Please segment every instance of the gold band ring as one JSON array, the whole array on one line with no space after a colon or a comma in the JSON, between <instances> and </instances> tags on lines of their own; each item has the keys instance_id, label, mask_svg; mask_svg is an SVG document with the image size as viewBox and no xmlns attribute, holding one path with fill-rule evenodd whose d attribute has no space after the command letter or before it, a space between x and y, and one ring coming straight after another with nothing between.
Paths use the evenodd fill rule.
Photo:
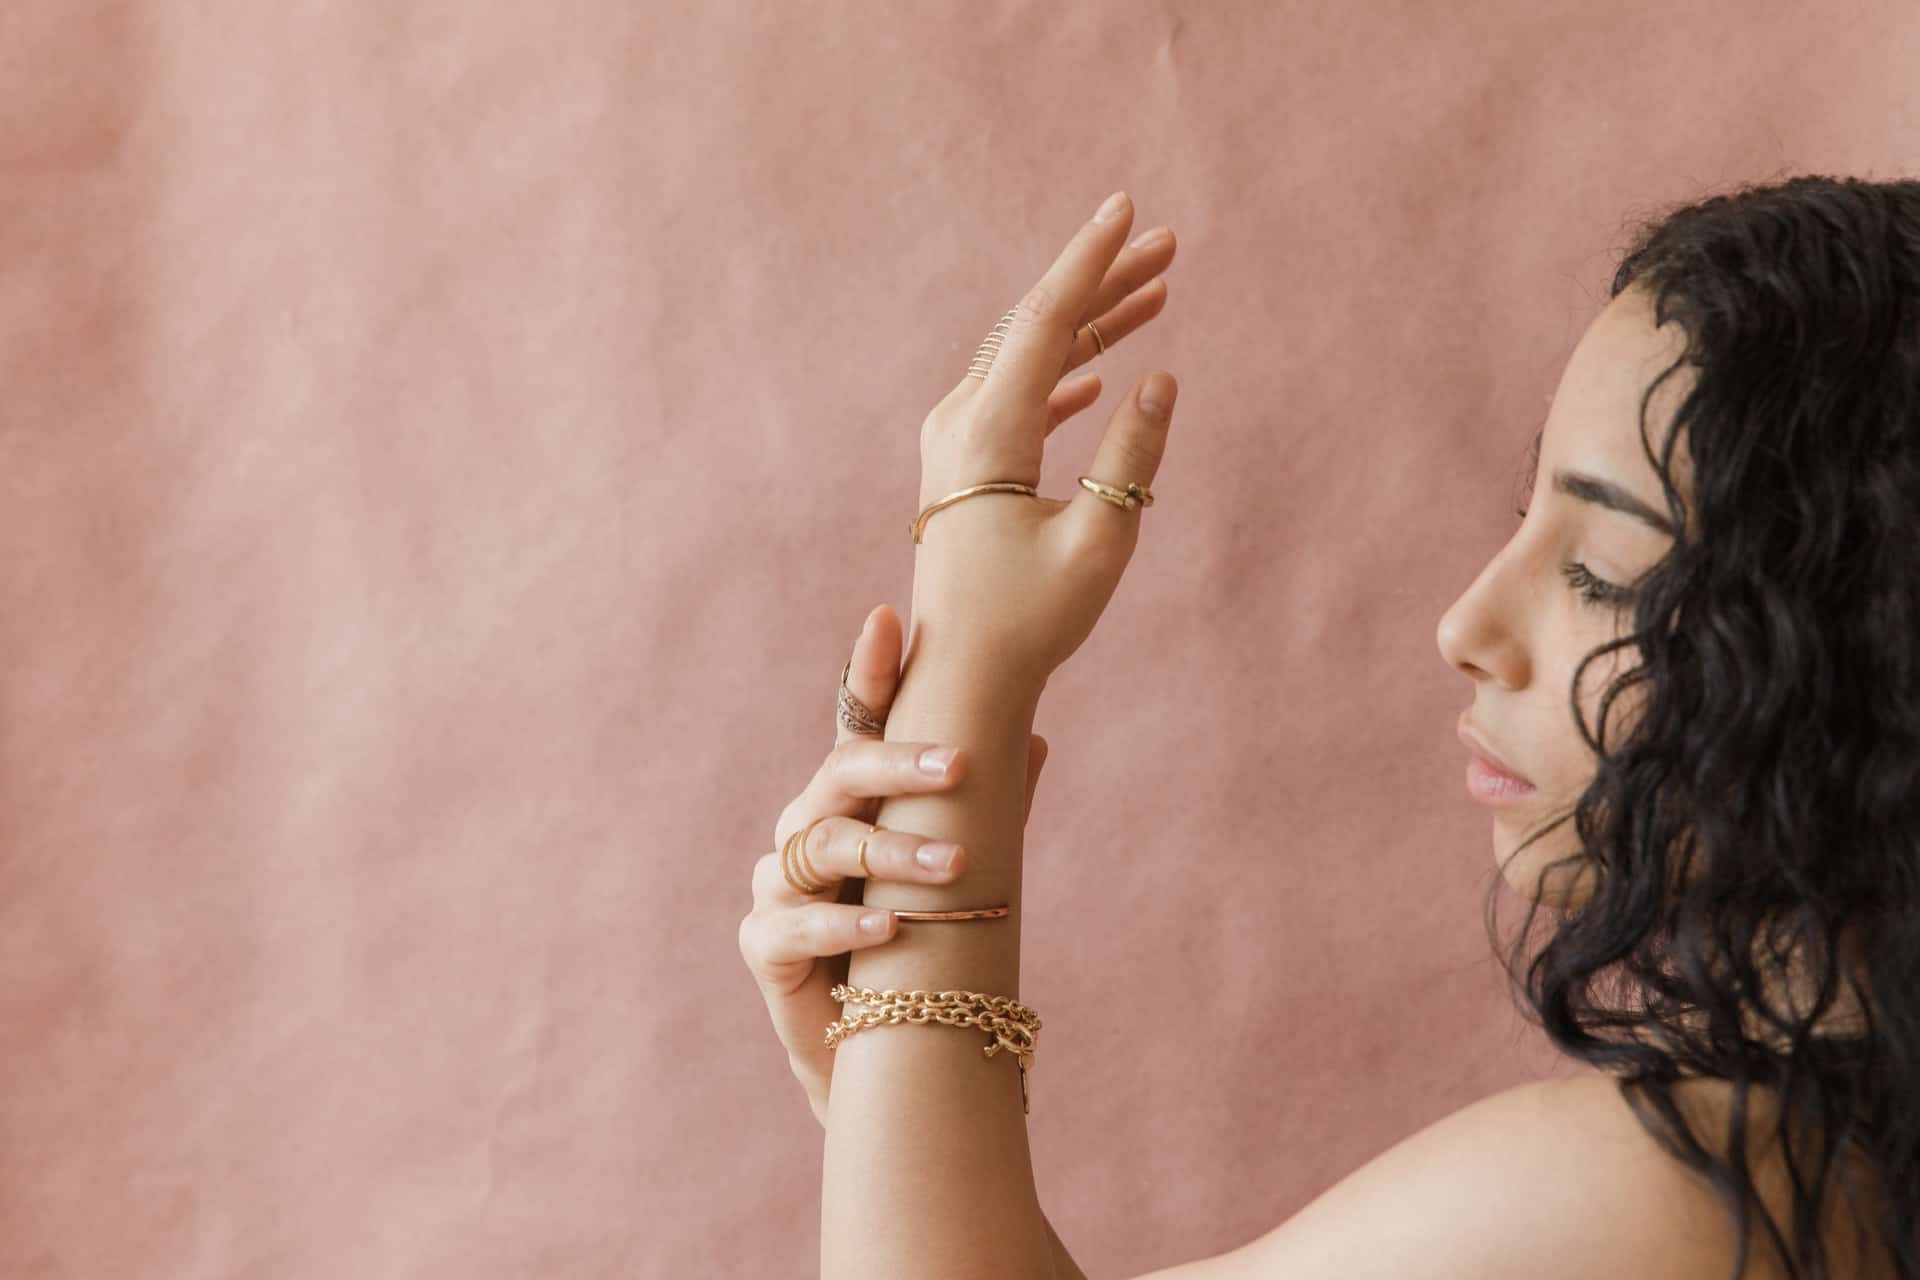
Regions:
<instances>
[{"instance_id":1,"label":"gold band ring","mask_svg":"<svg viewBox=\"0 0 1920 1280\"><path fill-rule=\"evenodd\" d=\"M1153 505L1154 497L1150 489L1135 483L1130 483L1123 489L1097 481L1089 476L1083 475L1077 478L1080 485L1101 499L1125 510L1135 510Z\"/></svg>"}]
</instances>

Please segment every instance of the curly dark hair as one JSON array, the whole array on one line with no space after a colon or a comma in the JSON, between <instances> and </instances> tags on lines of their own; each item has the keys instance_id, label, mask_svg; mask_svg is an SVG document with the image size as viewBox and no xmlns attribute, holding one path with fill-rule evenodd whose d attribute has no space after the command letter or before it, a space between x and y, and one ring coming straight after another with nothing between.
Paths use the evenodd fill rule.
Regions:
<instances>
[{"instance_id":1,"label":"curly dark hair","mask_svg":"<svg viewBox=\"0 0 1920 1280\"><path fill-rule=\"evenodd\" d=\"M1677 537L1669 553L1634 585L1631 630L1585 656L1569 690L1572 714L1598 765L1577 805L1528 837L1518 852L1572 818L1580 849L1541 872L1587 874L1593 894L1561 915L1550 938L1526 964L1539 898L1502 963L1528 1018L1569 1055L1610 1073L1641 1124L1673 1155L1708 1179L1732 1217L1738 1248L1732 1280L1745 1272L1753 1206L1790 1277L1825 1280L1832 1274L1820 1227L1834 1170L1868 1159L1883 1191L1868 1203L1850 1177L1840 1178L1862 1255L1888 1258L1900 1280L1920 1280L1915 1233L1920 1184L1920 430L1920 183L1802 176L1683 204L1640 226L1612 278L1610 298L1636 287L1652 299L1655 323L1678 322L1686 347L1640 400L1641 447L1659 475ZM1771 1090L1779 1151L1792 1186L1791 1244L1757 1193L1748 1154L1752 1085ZM1588 728L1577 693L1587 664L1635 646L1639 655L1603 689L1597 719L1604 733L1614 699L1638 686L1637 718L1609 745ZM1675 1101L1676 1081L1704 1076L1731 1084L1725 1157L1709 1152ZM1696 376L1657 455L1647 433L1647 407L1659 385L1685 368ZM1812 1034L1845 980L1865 1012L1862 1035ZM1814 1006L1803 1015L1769 1001L1791 963L1819 982ZM1671 458L1683 439L1691 466L1690 511L1674 483ZM1497 876L1487 896L1487 924L1498 951ZM1838 944L1857 935L1857 959Z\"/></svg>"}]
</instances>

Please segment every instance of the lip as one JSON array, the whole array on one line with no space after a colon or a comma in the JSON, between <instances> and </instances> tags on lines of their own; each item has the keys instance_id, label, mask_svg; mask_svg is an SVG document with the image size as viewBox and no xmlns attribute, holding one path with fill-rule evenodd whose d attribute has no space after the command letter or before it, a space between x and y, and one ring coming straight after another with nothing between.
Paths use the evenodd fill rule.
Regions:
<instances>
[{"instance_id":1,"label":"lip","mask_svg":"<svg viewBox=\"0 0 1920 1280\"><path fill-rule=\"evenodd\" d=\"M1491 749L1467 723L1467 716L1462 714L1456 729L1462 746L1473 753L1475 760L1467 768L1467 789L1476 799L1493 804L1532 793L1535 786Z\"/></svg>"}]
</instances>

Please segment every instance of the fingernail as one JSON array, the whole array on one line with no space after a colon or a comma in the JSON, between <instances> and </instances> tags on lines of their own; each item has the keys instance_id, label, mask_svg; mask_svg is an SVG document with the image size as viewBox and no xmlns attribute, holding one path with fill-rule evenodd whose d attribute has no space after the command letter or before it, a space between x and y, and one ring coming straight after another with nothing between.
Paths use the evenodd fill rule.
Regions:
<instances>
[{"instance_id":1,"label":"fingernail","mask_svg":"<svg viewBox=\"0 0 1920 1280\"><path fill-rule=\"evenodd\" d=\"M870 936L882 936L887 932L892 914L887 911L874 911L864 914L859 921L859 929Z\"/></svg>"},{"instance_id":2,"label":"fingernail","mask_svg":"<svg viewBox=\"0 0 1920 1280\"><path fill-rule=\"evenodd\" d=\"M1124 192L1115 192L1104 202L1096 212L1094 222L1105 222L1113 220L1122 211L1126 204L1127 198Z\"/></svg>"},{"instance_id":3,"label":"fingernail","mask_svg":"<svg viewBox=\"0 0 1920 1280\"><path fill-rule=\"evenodd\" d=\"M1156 372L1147 379L1140 390L1138 399L1140 407L1144 412L1157 417L1169 414L1177 396L1177 385L1171 377L1164 373Z\"/></svg>"},{"instance_id":4,"label":"fingernail","mask_svg":"<svg viewBox=\"0 0 1920 1280\"><path fill-rule=\"evenodd\" d=\"M1155 245L1165 241L1168 237L1168 230L1163 227L1144 232L1129 243L1129 247L1137 248Z\"/></svg>"},{"instance_id":5,"label":"fingernail","mask_svg":"<svg viewBox=\"0 0 1920 1280\"><path fill-rule=\"evenodd\" d=\"M958 845L944 842L924 845L915 852L916 862L925 869L937 871L947 870L952 864L959 849Z\"/></svg>"},{"instance_id":6,"label":"fingernail","mask_svg":"<svg viewBox=\"0 0 1920 1280\"><path fill-rule=\"evenodd\" d=\"M929 748L921 753L918 758L918 767L925 773L935 778L944 777L956 753L955 748Z\"/></svg>"},{"instance_id":7,"label":"fingernail","mask_svg":"<svg viewBox=\"0 0 1920 1280\"><path fill-rule=\"evenodd\" d=\"M870 634L873 624L874 615L870 613L864 622L858 640L864 640Z\"/></svg>"}]
</instances>

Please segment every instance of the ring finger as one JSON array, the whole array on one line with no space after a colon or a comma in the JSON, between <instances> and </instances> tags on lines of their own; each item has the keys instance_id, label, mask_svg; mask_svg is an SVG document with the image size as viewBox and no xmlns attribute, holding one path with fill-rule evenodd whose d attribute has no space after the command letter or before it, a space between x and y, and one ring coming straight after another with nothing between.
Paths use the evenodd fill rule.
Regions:
<instances>
[{"instance_id":1,"label":"ring finger","mask_svg":"<svg viewBox=\"0 0 1920 1280\"><path fill-rule=\"evenodd\" d=\"M1142 327L1163 309L1168 295L1167 285L1163 277L1155 277L1126 296L1116 305L1097 317L1093 322L1099 332L1098 342L1084 321L1076 332L1062 371L1063 375L1110 349L1122 339Z\"/></svg>"}]
</instances>

